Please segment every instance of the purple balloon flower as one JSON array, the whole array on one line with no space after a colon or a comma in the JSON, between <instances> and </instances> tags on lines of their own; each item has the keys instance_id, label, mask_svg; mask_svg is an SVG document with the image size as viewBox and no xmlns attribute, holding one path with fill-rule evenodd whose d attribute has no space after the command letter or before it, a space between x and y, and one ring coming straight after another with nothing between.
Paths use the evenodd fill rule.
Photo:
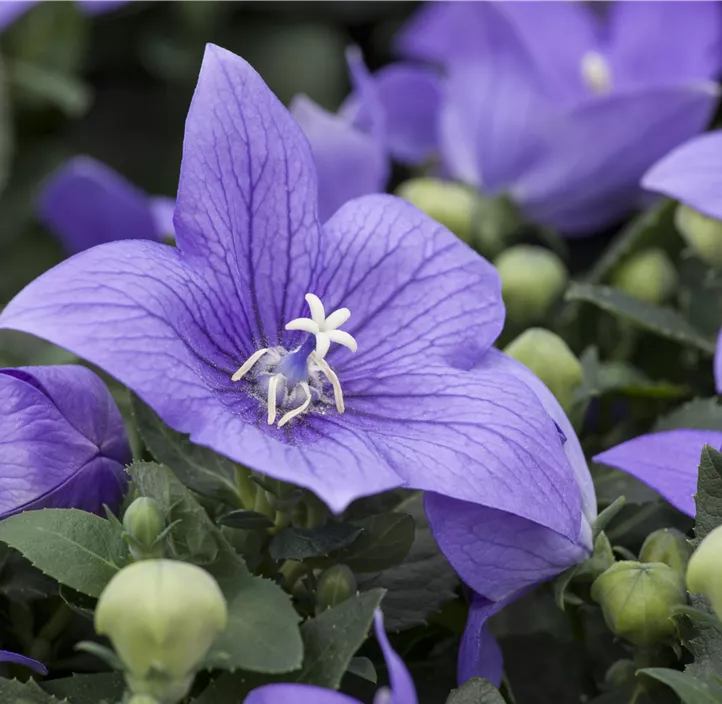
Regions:
<instances>
[{"instance_id":1,"label":"purple balloon flower","mask_svg":"<svg viewBox=\"0 0 722 704\"><path fill-rule=\"evenodd\" d=\"M5 662L24 666L41 675L48 675L48 670L41 662L25 656L7 651L0 650L0 663Z\"/></svg>"},{"instance_id":2,"label":"purple balloon flower","mask_svg":"<svg viewBox=\"0 0 722 704\"><path fill-rule=\"evenodd\" d=\"M245 700L243 704L361 704L356 699L337 692L309 685L284 683L264 686L252 691ZM383 624L383 617L381 611L375 611L375 632L385 658L391 686L390 690L380 689L374 700L375 704L417 704L417 698L413 681L402 660L390 645Z\"/></svg>"},{"instance_id":3,"label":"purple balloon flower","mask_svg":"<svg viewBox=\"0 0 722 704\"><path fill-rule=\"evenodd\" d=\"M304 95L295 98L290 108L291 114L303 130L310 143L318 171L319 213L322 223L347 201L360 196L384 191L390 174L390 162L392 158L407 164L418 164L429 158L435 146L436 121L441 97L438 79L434 71L412 65L396 64L371 75L364 64L360 53L354 49L346 53L354 91L336 114L330 113Z\"/></svg>"},{"instance_id":4,"label":"purple balloon flower","mask_svg":"<svg viewBox=\"0 0 722 704\"><path fill-rule=\"evenodd\" d=\"M120 241L89 249L50 270L22 291L1 314L0 325L50 339L99 365L135 391L167 424L202 444L268 475L314 490L336 512L356 498L400 486L411 486L518 516L574 543L581 529L581 497L556 427L529 387L506 369L503 356L488 350L504 324L499 279L494 269L457 238L408 203L390 196L368 196L348 203L321 228L316 214L317 186L313 157L301 130L248 64L218 47L208 47L188 118L175 220L178 248L148 241Z\"/></svg>"},{"instance_id":5,"label":"purple balloon flower","mask_svg":"<svg viewBox=\"0 0 722 704\"><path fill-rule=\"evenodd\" d=\"M126 239L138 239L161 240L166 236L174 236L172 221L175 204L172 198L150 197L107 166L89 157L77 157L68 162L50 176L41 194L39 204L39 218L60 240L68 253L74 254L99 244Z\"/></svg>"},{"instance_id":6,"label":"purple balloon flower","mask_svg":"<svg viewBox=\"0 0 722 704\"><path fill-rule=\"evenodd\" d=\"M0 30L5 29L33 7L41 2L41 0L2 0L0 3ZM131 0L77 0L77 4L81 11L90 16L103 14L114 10L128 3Z\"/></svg>"},{"instance_id":7,"label":"purple balloon flower","mask_svg":"<svg viewBox=\"0 0 722 704\"><path fill-rule=\"evenodd\" d=\"M132 458L122 418L108 390L98 376L84 367L69 365L0 369L0 434L2 445L0 460L0 519L25 510L48 508L74 508L102 514L104 504L115 509L122 500L126 484L125 466Z\"/></svg>"},{"instance_id":8,"label":"purple balloon flower","mask_svg":"<svg viewBox=\"0 0 722 704\"><path fill-rule=\"evenodd\" d=\"M715 2L612 2L606 20L579 3L497 2L443 2L425 5L398 38L402 54L442 65L446 72L446 92L439 125L439 147L445 171L454 178L471 183L490 195L508 192L531 219L547 224L570 236L586 235L612 223L640 203L639 179L647 168L671 149L700 131L708 123L718 96L718 87L710 80L720 71L720 9Z\"/></svg>"}]
</instances>

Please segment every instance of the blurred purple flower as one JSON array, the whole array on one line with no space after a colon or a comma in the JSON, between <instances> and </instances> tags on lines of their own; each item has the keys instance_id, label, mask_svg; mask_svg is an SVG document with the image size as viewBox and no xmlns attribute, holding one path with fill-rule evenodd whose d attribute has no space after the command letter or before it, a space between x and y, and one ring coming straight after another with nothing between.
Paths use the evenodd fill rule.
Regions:
<instances>
[{"instance_id":1,"label":"blurred purple flower","mask_svg":"<svg viewBox=\"0 0 722 704\"><path fill-rule=\"evenodd\" d=\"M706 443L717 448L722 447L722 432L716 431L685 429L680 429L643 435L628 441L599 454L593 458L595 462L614 467L631 475L658 492L671 504L689 516L695 516L695 505L694 496L697 490L698 467L702 450Z\"/></svg>"},{"instance_id":2,"label":"blurred purple flower","mask_svg":"<svg viewBox=\"0 0 722 704\"><path fill-rule=\"evenodd\" d=\"M40 4L41 0L0 0L0 31L13 23L20 17L36 5ZM82 12L90 16L103 14L115 10L131 1L132 0L76 0L76 4L78 5Z\"/></svg>"},{"instance_id":3,"label":"blurred purple flower","mask_svg":"<svg viewBox=\"0 0 722 704\"><path fill-rule=\"evenodd\" d=\"M125 466L132 458L121 415L103 382L92 372L84 367L69 365L0 369L0 434L2 445L0 460L0 519L22 511L43 508L75 508L102 514L104 504L116 509L122 500L126 483Z\"/></svg>"},{"instance_id":4,"label":"blurred purple flower","mask_svg":"<svg viewBox=\"0 0 722 704\"><path fill-rule=\"evenodd\" d=\"M290 112L309 140L318 171L319 215L323 223L347 201L363 195L384 192L390 173L390 162L392 158L403 163L418 164L429 158L435 146L436 121L441 97L436 72L426 68L402 64L390 66L373 75L369 73L358 50L352 49L346 52L354 91L336 114L328 112L305 95L297 96L290 107Z\"/></svg>"},{"instance_id":5,"label":"blurred purple flower","mask_svg":"<svg viewBox=\"0 0 722 704\"><path fill-rule=\"evenodd\" d=\"M150 197L107 166L89 157L78 157L71 160L54 172L45 184L39 200L39 218L60 240L69 254L74 254L99 244L126 239L140 239L161 240L174 235L172 220L175 204L173 199L164 197Z\"/></svg>"},{"instance_id":6,"label":"blurred purple flower","mask_svg":"<svg viewBox=\"0 0 722 704\"><path fill-rule=\"evenodd\" d=\"M606 20L579 2L439 2L425 5L398 37L398 47L405 56L440 64L446 71L445 95L439 126L439 149L446 174L479 187L489 195L508 192L530 218L572 236L588 235L614 222L640 203L639 179L647 168L674 147L700 131L710 120L719 92L712 80L720 70L720 8L716 2L611 2Z\"/></svg>"},{"instance_id":7,"label":"blurred purple flower","mask_svg":"<svg viewBox=\"0 0 722 704\"><path fill-rule=\"evenodd\" d=\"M8 663L20 665L27 667L40 675L47 675L49 670L40 662L31 658L18 654L7 651L0 650L0 663Z\"/></svg>"},{"instance_id":8,"label":"blurred purple flower","mask_svg":"<svg viewBox=\"0 0 722 704\"><path fill-rule=\"evenodd\" d=\"M68 260L30 284L1 314L0 327L19 329L54 341L100 366L131 388L173 428L253 469L313 490L337 512L356 498L403 485L423 489L539 527L576 547L582 521L581 496L555 424L528 386L510 370L504 356L489 349L504 324L499 280L494 269L457 238L409 204L391 196L368 196L348 203L321 228L316 213L317 183L312 155L299 127L246 62L219 48L208 47L188 119L176 214L177 249L151 241L125 241L101 245ZM559 558L559 563L583 551L580 547ZM305 319L306 299L313 315Z\"/></svg>"},{"instance_id":9,"label":"blurred purple flower","mask_svg":"<svg viewBox=\"0 0 722 704\"><path fill-rule=\"evenodd\" d=\"M360 704L359 700L337 692L309 685L284 683L263 686L251 692L245 700L243 704ZM387 665L390 682L390 690L384 689L379 690L374 700L375 704L417 704L417 698L413 681L402 660L391 646L384 630L382 613L378 610L375 615L375 631Z\"/></svg>"}]
</instances>

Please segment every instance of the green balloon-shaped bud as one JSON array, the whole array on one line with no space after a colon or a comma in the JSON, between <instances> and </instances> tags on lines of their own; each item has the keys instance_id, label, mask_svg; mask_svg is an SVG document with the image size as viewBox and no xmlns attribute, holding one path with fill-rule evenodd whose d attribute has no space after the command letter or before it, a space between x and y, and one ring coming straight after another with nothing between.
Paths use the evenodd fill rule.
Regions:
<instances>
[{"instance_id":1,"label":"green balloon-shaped bud","mask_svg":"<svg viewBox=\"0 0 722 704\"><path fill-rule=\"evenodd\" d=\"M402 183L397 189L396 194L414 205L438 222L446 227L467 243L471 241L473 220L476 204L476 193L464 185L432 178L415 178Z\"/></svg>"},{"instance_id":2,"label":"green balloon-shaped bud","mask_svg":"<svg viewBox=\"0 0 722 704\"><path fill-rule=\"evenodd\" d=\"M707 216L681 203L677 208L675 214L675 221L677 228L690 248L702 259L713 266L722 267L722 221Z\"/></svg>"},{"instance_id":3,"label":"green balloon-shaped bud","mask_svg":"<svg viewBox=\"0 0 722 704\"><path fill-rule=\"evenodd\" d=\"M704 538L691 557L688 566L686 578L687 586L690 592L704 594L708 599L718 618L722 619L722 525L712 531Z\"/></svg>"},{"instance_id":4,"label":"green balloon-shaped bud","mask_svg":"<svg viewBox=\"0 0 722 704\"><path fill-rule=\"evenodd\" d=\"M322 573L318 579L316 591L316 600L317 610L320 611L334 607L356 594L357 590L357 583L354 575L350 568L342 564L338 564L333 566Z\"/></svg>"},{"instance_id":5,"label":"green balloon-shaped bud","mask_svg":"<svg viewBox=\"0 0 722 704\"><path fill-rule=\"evenodd\" d=\"M615 564L600 576L592 585L591 596L601 606L606 623L612 632L638 646L647 646L662 642L672 637L676 631L670 618L673 608L686 602L686 593L681 575L664 563L642 563L631 561L623 561Z\"/></svg>"},{"instance_id":6,"label":"green balloon-shaped bud","mask_svg":"<svg viewBox=\"0 0 722 704\"><path fill-rule=\"evenodd\" d=\"M561 259L553 252L542 247L527 245L517 245L503 251L494 261L502 282L502 294L509 320L518 325L527 325L543 318L565 289L568 278L568 273Z\"/></svg>"},{"instance_id":7,"label":"green balloon-shaped bud","mask_svg":"<svg viewBox=\"0 0 722 704\"><path fill-rule=\"evenodd\" d=\"M100 596L95 613L95 627L98 634L108 636L125 668L126 678L131 693L149 695L158 700L158 704L175 704L188 693L196 670L218 635L225 630L228 617L226 603L217 583L206 571L192 564L169 560L142 560L124 568L114 576Z\"/></svg>"},{"instance_id":8,"label":"green balloon-shaped bud","mask_svg":"<svg viewBox=\"0 0 722 704\"><path fill-rule=\"evenodd\" d=\"M684 576L688 563L693 551L691 546L685 535L679 530L672 528L663 528L655 531L648 536L644 542L640 551L639 560L644 563L660 562L666 564L680 574Z\"/></svg>"},{"instance_id":9,"label":"green balloon-shaped bud","mask_svg":"<svg viewBox=\"0 0 722 704\"><path fill-rule=\"evenodd\" d=\"M563 339L554 333L541 328L530 328L514 340L505 348L504 352L529 368L551 391L565 410L569 410L572 405L575 391L583 382L583 370L580 362Z\"/></svg>"},{"instance_id":10,"label":"green balloon-shaped bud","mask_svg":"<svg viewBox=\"0 0 722 704\"><path fill-rule=\"evenodd\" d=\"M150 695L145 694L141 694L132 696L128 702L128 704L159 704L158 700L154 697Z\"/></svg>"},{"instance_id":11,"label":"green balloon-shaped bud","mask_svg":"<svg viewBox=\"0 0 722 704\"><path fill-rule=\"evenodd\" d=\"M155 559L163 557L163 546L161 535L165 528L165 521L163 513L155 500L145 497L141 497L134 500L125 512L123 519L123 524L129 544L131 554L135 560L148 559Z\"/></svg>"},{"instance_id":12,"label":"green balloon-shaped bud","mask_svg":"<svg viewBox=\"0 0 722 704\"><path fill-rule=\"evenodd\" d=\"M663 250L656 248L651 248L640 251L624 261L614 272L612 278L612 285L623 292L640 300L655 304L660 304L669 299L677 286L677 274L673 264L668 256Z\"/></svg>"}]
</instances>

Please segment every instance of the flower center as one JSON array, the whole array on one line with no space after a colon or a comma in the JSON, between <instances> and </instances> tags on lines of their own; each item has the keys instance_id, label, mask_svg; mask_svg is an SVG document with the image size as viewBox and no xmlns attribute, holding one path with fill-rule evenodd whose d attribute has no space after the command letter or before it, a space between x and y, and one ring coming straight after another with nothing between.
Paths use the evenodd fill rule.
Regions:
<instances>
[{"instance_id":1,"label":"flower center","mask_svg":"<svg viewBox=\"0 0 722 704\"><path fill-rule=\"evenodd\" d=\"M268 412L267 421L269 425L275 424L278 410L286 410L278 422L279 428L308 410L312 403L328 403L326 389L330 384L337 412L343 413L345 408L342 390L338 377L325 359L332 342L343 345L353 352L357 350L357 342L348 332L337 329L350 318L350 311L343 307L326 316L323 304L316 295L307 292L305 299L309 306L311 318L296 318L285 325L285 329L306 331L309 335L297 349L288 352L284 347L262 348L253 353L231 377L232 382L239 381L251 372L250 379L255 394L267 403Z\"/></svg>"},{"instance_id":2,"label":"flower center","mask_svg":"<svg viewBox=\"0 0 722 704\"><path fill-rule=\"evenodd\" d=\"M588 51L583 56L581 62L581 72L583 80L589 89L594 93L600 95L606 95L611 91L612 85L612 76L611 69L606 59L601 53L594 51Z\"/></svg>"}]
</instances>

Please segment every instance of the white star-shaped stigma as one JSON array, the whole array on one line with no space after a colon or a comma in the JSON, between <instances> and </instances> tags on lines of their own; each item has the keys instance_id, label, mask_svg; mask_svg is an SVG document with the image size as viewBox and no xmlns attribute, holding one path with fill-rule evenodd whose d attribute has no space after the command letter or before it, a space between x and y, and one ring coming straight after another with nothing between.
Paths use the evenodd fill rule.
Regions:
<instances>
[{"instance_id":1,"label":"white star-shaped stigma","mask_svg":"<svg viewBox=\"0 0 722 704\"><path fill-rule=\"evenodd\" d=\"M308 332L316 337L315 355L318 360L323 360L329 350L331 342L339 343L356 353L357 347L357 342L348 332L337 329L349 319L350 311L345 307L332 312L327 318L323 304L317 296L308 292L305 297L311 313L311 318L298 318L291 321L285 326L286 330L300 330Z\"/></svg>"}]
</instances>

